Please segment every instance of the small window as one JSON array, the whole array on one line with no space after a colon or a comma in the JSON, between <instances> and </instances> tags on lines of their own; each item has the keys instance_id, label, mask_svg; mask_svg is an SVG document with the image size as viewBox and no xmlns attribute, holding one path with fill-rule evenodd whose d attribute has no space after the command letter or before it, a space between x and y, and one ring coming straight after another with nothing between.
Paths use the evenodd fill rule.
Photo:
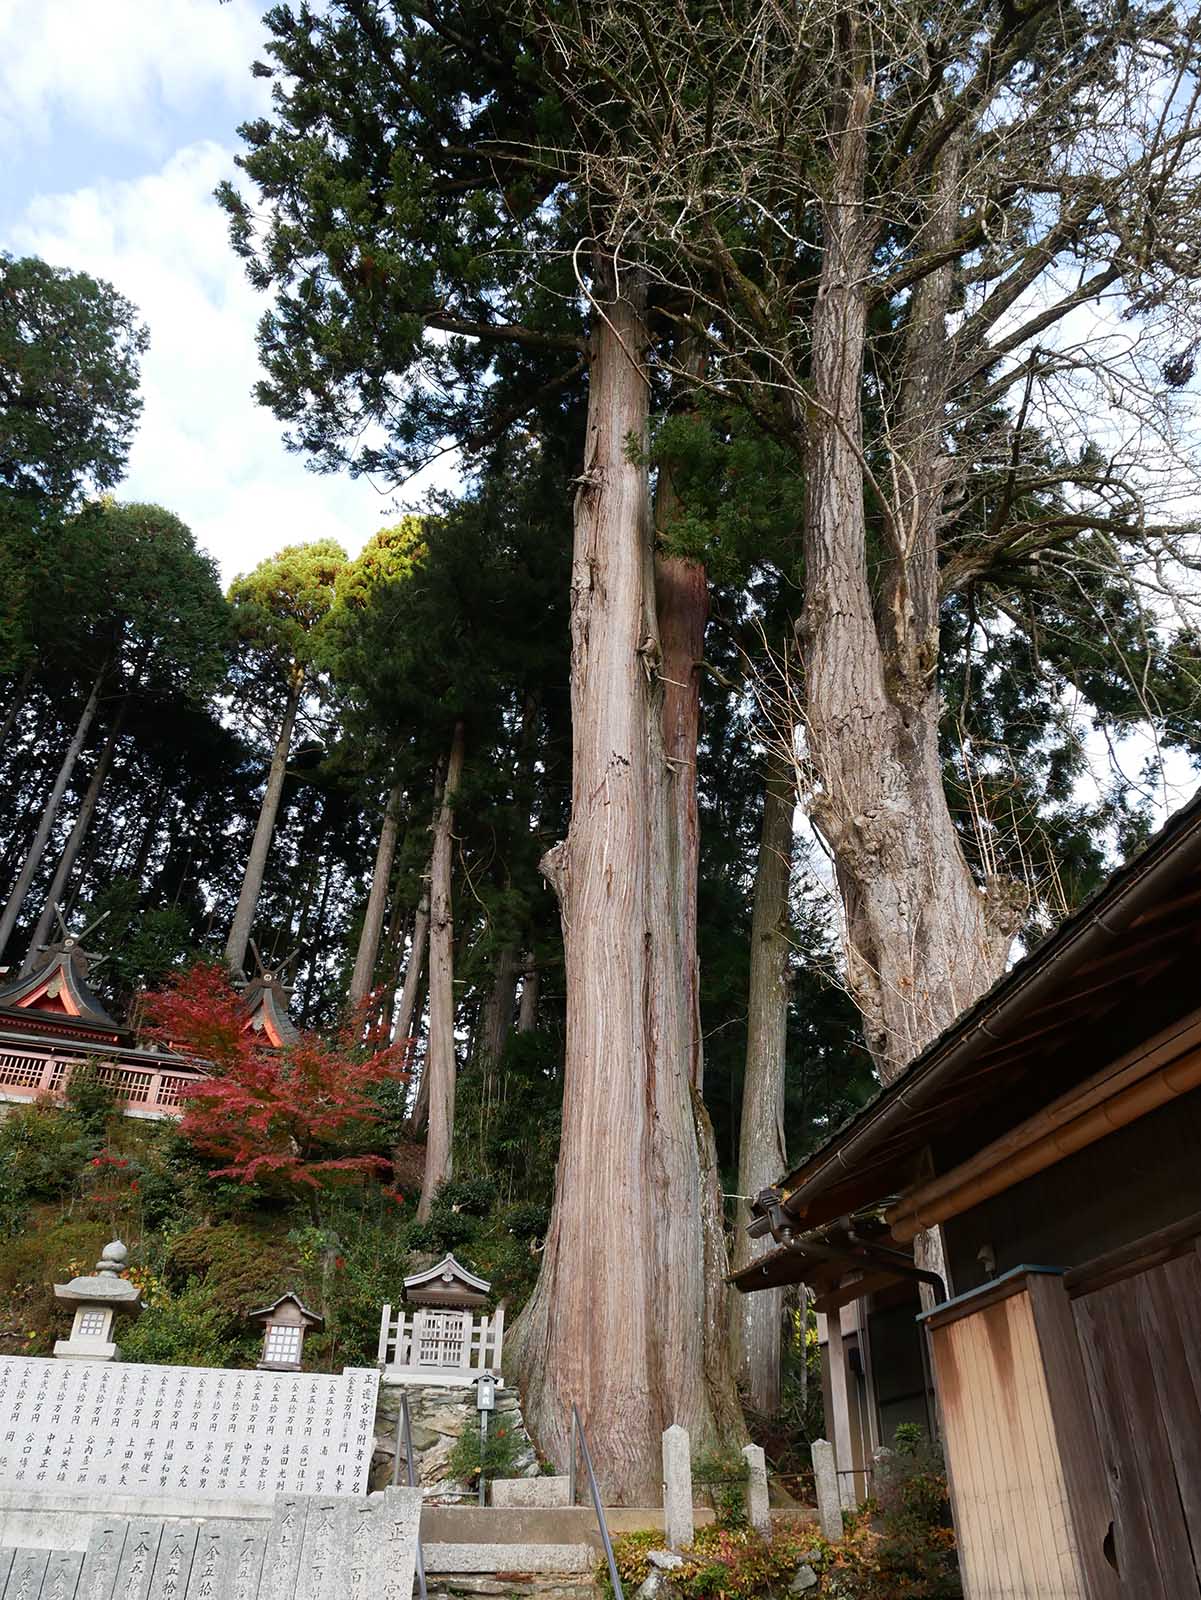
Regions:
<instances>
[{"instance_id":1,"label":"small window","mask_svg":"<svg viewBox=\"0 0 1201 1600\"><path fill-rule=\"evenodd\" d=\"M301 1348L302 1330L297 1326L277 1325L268 1325L263 1358L269 1363L294 1364L299 1362Z\"/></svg>"},{"instance_id":2,"label":"small window","mask_svg":"<svg viewBox=\"0 0 1201 1600\"><path fill-rule=\"evenodd\" d=\"M102 1336L105 1330L106 1320L106 1311L98 1309L91 1309L80 1312L77 1331L80 1336L95 1337Z\"/></svg>"}]
</instances>

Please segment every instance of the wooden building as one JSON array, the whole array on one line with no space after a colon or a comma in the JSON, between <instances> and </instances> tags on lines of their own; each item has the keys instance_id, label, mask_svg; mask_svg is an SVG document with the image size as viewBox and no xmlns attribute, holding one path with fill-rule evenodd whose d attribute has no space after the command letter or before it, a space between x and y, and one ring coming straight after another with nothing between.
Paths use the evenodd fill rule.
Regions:
<instances>
[{"instance_id":1,"label":"wooden building","mask_svg":"<svg viewBox=\"0 0 1201 1600\"><path fill-rule=\"evenodd\" d=\"M64 927L61 939L43 948L31 970L0 986L0 1104L62 1099L71 1073L88 1065L111 1090L125 1115L150 1119L180 1117L184 1087L207 1074L206 1063L176 1051L142 1044L132 1028L113 1019L87 980L96 960ZM288 1014L289 992L280 973L259 962L255 976L244 987L242 999L246 1030L271 1049L286 1048L300 1037Z\"/></svg>"},{"instance_id":2,"label":"wooden building","mask_svg":"<svg viewBox=\"0 0 1201 1600\"><path fill-rule=\"evenodd\" d=\"M913 1353L876 1347L871 1320L887 1295L915 1298L912 1242L922 1230L941 1229L949 1298L916 1316L938 1400L967 1595L973 1600L998 1597L1201 1600L1201 794L1091 900L1013 969L807 1162L759 1198L755 1229L775 1245L735 1279L741 1290L798 1280L814 1284L838 1325L832 1344L843 1345L842 1296L854 1304L864 1407L883 1441L881 1391L896 1386L892 1364L913 1371ZM832 1387L850 1382L842 1348L832 1354Z\"/></svg>"},{"instance_id":3,"label":"wooden building","mask_svg":"<svg viewBox=\"0 0 1201 1600\"><path fill-rule=\"evenodd\" d=\"M181 1090L205 1074L203 1063L170 1051L141 1047L131 1029L113 1019L89 985L88 976L93 959L76 939L64 932L62 939L45 947L31 971L0 987L0 1102L20 1103L43 1099L61 1101L72 1072L88 1065L113 1092L125 1115L150 1119L177 1117L182 1113Z\"/></svg>"}]
</instances>

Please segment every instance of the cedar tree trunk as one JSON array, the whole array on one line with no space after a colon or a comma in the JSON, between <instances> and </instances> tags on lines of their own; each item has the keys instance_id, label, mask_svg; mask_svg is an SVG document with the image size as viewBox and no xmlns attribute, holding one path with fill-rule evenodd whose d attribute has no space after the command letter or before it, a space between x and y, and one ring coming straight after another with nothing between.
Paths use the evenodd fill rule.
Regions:
<instances>
[{"instance_id":1,"label":"cedar tree trunk","mask_svg":"<svg viewBox=\"0 0 1201 1600\"><path fill-rule=\"evenodd\" d=\"M40 820L0 919L0 956L4 952L45 851L60 803L96 714L106 668L102 668L95 680L42 812Z\"/></svg>"},{"instance_id":2,"label":"cedar tree trunk","mask_svg":"<svg viewBox=\"0 0 1201 1600\"><path fill-rule=\"evenodd\" d=\"M414 1032L414 1020L417 1013L417 1001L425 965L430 921L430 897L427 889L422 895L416 911L405 976L395 1020L393 1039L398 1043L411 1038Z\"/></svg>"},{"instance_id":3,"label":"cedar tree trunk","mask_svg":"<svg viewBox=\"0 0 1201 1600\"><path fill-rule=\"evenodd\" d=\"M87 836L101 791L106 780L120 735L128 702L124 698L119 707L62 852L40 916L32 937L22 969L25 974L35 966L37 953L48 941L55 910L63 898L69 877L84 840Z\"/></svg>"},{"instance_id":4,"label":"cedar tree trunk","mask_svg":"<svg viewBox=\"0 0 1201 1600\"><path fill-rule=\"evenodd\" d=\"M637 273L600 258L594 271L595 319L590 373L585 467L576 500L572 584L572 812L568 838L544 857L543 869L559 895L565 949L567 1026L562 1138L553 1210L538 1283L509 1344L522 1388L524 1413L542 1448L562 1466L569 1457L572 1402L579 1404L604 1496L610 1505L657 1502L661 1483L661 1430L675 1421L689 1428L697 1448L738 1422L736 1397L726 1377L706 1371L706 1233L714 1231L690 1082L691 1037L688 977L672 907L674 807L662 731L661 651L655 612L653 542L646 470L633 458L646 439L649 391L645 364L645 286Z\"/></svg>"},{"instance_id":5,"label":"cedar tree trunk","mask_svg":"<svg viewBox=\"0 0 1201 1600\"><path fill-rule=\"evenodd\" d=\"M454 801L461 780L465 749L465 730L462 720L455 725L435 832L431 864L429 1023L424 1082L428 1105L428 1126L425 1167L416 1220L427 1221L437 1187L451 1176L457 1063L454 1038L453 941L454 937L452 891Z\"/></svg>"},{"instance_id":6,"label":"cedar tree trunk","mask_svg":"<svg viewBox=\"0 0 1201 1600\"><path fill-rule=\"evenodd\" d=\"M769 754L754 894L750 952L746 1057L741 1110L738 1179L738 1196L753 1198L762 1188L775 1183L786 1169L784 1130L785 1049L788 1001L789 899L793 843L794 773L780 755ZM771 1289L732 1297L732 1342L738 1376L753 1409L760 1414L774 1414L780 1404L780 1338L783 1290ZM751 1240L746 1231L751 1219L748 1198L738 1198L732 1268L739 1272L757 1256L774 1247L773 1240Z\"/></svg>"},{"instance_id":7,"label":"cedar tree trunk","mask_svg":"<svg viewBox=\"0 0 1201 1600\"><path fill-rule=\"evenodd\" d=\"M224 959L233 972L240 972L243 967L268 858L286 773L287 759L303 686L303 673L296 669L293 674L270 766L267 785L264 795L234 917L225 946Z\"/></svg>"},{"instance_id":8,"label":"cedar tree trunk","mask_svg":"<svg viewBox=\"0 0 1201 1600\"><path fill-rule=\"evenodd\" d=\"M364 1005L371 991L387 902L387 892L399 833L402 790L398 784L390 792L381 828L370 890L348 995L350 1011L354 1014Z\"/></svg>"},{"instance_id":9,"label":"cedar tree trunk","mask_svg":"<svg viewBox=\"0 0 1201 1600\"><path fill-rule=\"evenodd\" d=\"M866 155L867 73L854 38L840 54L850 64L844 125L832 134L832 192L823 209L823 262L812 327L813 404L809 407L804 545L805 595L800 632L806 682L808 755L815 778L809 813L832 849L845 915L848 983L864 1019L866 1041L886 1082L1001 973L1015 923L1011 896L982 893L969 872L945 798L938 739L936 558L932 528L939 507L925 496L927 515L903 530L897 518L892 530L895 571L886 575L879 623L869 582L864 501L861 395L864 368L869 240L875 225L863 206ZM922 437L932 439L927 410Z\"/></svg>"}]
</instances>

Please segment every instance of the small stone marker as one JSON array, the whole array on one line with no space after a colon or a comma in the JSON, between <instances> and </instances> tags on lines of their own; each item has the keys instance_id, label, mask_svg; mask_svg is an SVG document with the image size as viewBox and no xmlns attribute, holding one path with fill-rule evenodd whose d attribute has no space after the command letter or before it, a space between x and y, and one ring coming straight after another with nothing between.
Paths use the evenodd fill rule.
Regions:
<instances>
[{"instance_id":1,"label":"small stone marker","mask_svg":"<svg viewBox=\"0 0 1201 1600\"><path fill-rule=\"evenodd\" d=\"M79 1588L79 1600L110 1600L113 1590L127 1532L126 1521L105 1519L94 1526L88 1541L82 1578Z\"/></svg>"},{"instance_id":2,"label":"small stone marker","mask_svg":"<svg viewBox=\"0 0 1201 1600\"><path fill-rule=\"evenodd\" d=\"M75 1600L83 1558L82 1552L72 1551L56 1551L51 1553L42 1586L40 1600Z\"/></svg>"},{"instance_id":3,"label":"small stone marker","mask_svg":"<svg viewBox=\"0 0 1201 1600\"><path fill-rule=\"evenodd\" d=\"M150 1587L150 1600L184 1600L197 1544L197 1526L180 1525L165 1528L160 1542Z\"/></svg>"},{"instance_id":4,"label":"small stone marker","mask_svg":"<svg viewBox=\"0 0 1201 1600\"><path fill-rule=\"evenodd\" d=\"M665 1542L672 1551L691 1545L694 1538L694 1530L690 1444L688 1431L679 1424L673 1424L662 1434Z\"/></svg>"},{"instance_id":5,"label":"small stone marker","mask_svg":"<svg viewBox=\"0 0 1201 1600\"><path fill-rule=\"evenodd\" d=\"M120 1600L149 1600L150 1588L163 1531L161 1519L130 1519L118 1570L114 1593L120 1596Z\"/></svg>"},{"instance_id":6,"label":"small stone marker","mask_svg":"<svg viewBox=\"0 0 1201 1600\"><path fill-rule=\"evenodd\" d=\"M796 1595L803 1594L817 1588L819 1580L818 1576L813 1567L808 1564L802 1564L798 1569L789 1585L789 1593Z\"/></svg>"},{"instance_id":7,"label":"small stone marker","mask_svg":"<svg viewBox=\"0 0 1201 1600\"><path fill-rule=\"evenodd\" d=\"M296 1600L299 1568L309 1498L303 1496L285 1495L277 1497L267 1543L267 1549L261 1577L260 1594L263 1600Z\"/></svg>"},{"instance_id":8,"label":"small stone marker","mask_svg":"<svg viewBox=\"0 0 1201 1600\"><path fill-rule=\"evenodd\" d=\"M742 1451L748 1467L748 1484L747 1493L749 1518L752 1526L763 1538L770 1538L772 1530L765 1456L762 1448L750 1443Z\"/></svg>"},{"instance_id":9,"label":"small stone marker","mask_svg":"<svg viewBox=\"0 0 1201 1600\"><path fill-rule=\"evenodd\" d=\"M413 1588L420 1516L423 1496L418 1488L387 1487L384 1492L384 1503L377 1513L377 1572L374 1594L377 1600L411 1600Z\"/></svg>"},{"instance_id":10,"label":"small stone marker","mask_svg":"<svg viewBox=\"0 0 1201 1600\"><path fill-rule=\"evenodd\" d=\"M26 1549L17 1549L14 1553L4 1593L4 1600L37 1600L49 1558L50 1552L46 1550Z\"/></svg>"},{"instance_id":11,"label":"small stone marker","mask_svg":"<svg viewBox=\"0 0 1201 1600\"><path fill-rule=\"evenodd\" d=\"M350 1503L345 1500L321 1498L310 1502L304 1530L297 1600L325 1600L329 1597L344 1595L347 1584L347 1563L350 1528Z\"/></svg>"},{"instance_id":12,"label":"small stone marker","mask_svg":"<svg viewBox=\"0 0 1201 1600\"><path fill-rule=\"evenodd\" d=\"M824 1537L831 1542L838 1542L843 1536L843 1520L833 1448L827 1440L821 1439L813 1441L811 1448L820 1525Z\"/></svg>"}]
</instances>

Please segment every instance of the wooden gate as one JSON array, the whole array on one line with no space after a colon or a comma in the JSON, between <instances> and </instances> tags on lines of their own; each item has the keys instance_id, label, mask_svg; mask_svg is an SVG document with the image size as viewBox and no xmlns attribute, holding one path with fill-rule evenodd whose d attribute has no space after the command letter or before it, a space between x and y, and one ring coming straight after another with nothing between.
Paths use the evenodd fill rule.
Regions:
<instances>
[{"instance_id":1,"label":"wooden gate","mask_svg":"<svg viewBox=\"0 0 1201 1600\"><path fill-rule=\"evenodd\" d=\"M1197 1600L1201 1595L1201 1259L1191 1242L1182 1255L1114 1280L1092 1269L1073 1274L1074 1312L1113 1508L1112 1556L1126 1590L1144 1600Z\"/></svg>"}]
</instances>

